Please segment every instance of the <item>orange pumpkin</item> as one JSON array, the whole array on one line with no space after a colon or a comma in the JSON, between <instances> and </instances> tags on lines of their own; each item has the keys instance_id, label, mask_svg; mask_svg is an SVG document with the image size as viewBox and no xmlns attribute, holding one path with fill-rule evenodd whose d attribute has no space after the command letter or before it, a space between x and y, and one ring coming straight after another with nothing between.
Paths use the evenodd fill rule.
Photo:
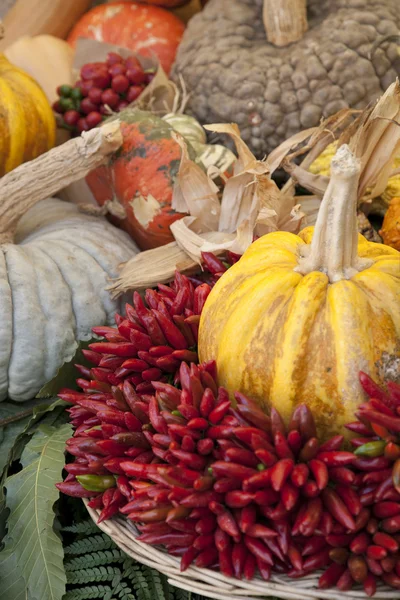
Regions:
<instances>
[{"instance_id":1,"label":"orange pumpkin","mask_svg":"<svg viewBox=\"0 0 400 600\"><path fill-rule=\"evenodd\" d=\"M169 73L175 58L176 52L184 32L185 26L183 22L170 12L162 8L124 0L98 5L90 10L76 23L67 40L73 47L79 37L90 38L128 48L138 54L152 58L157 57L165 72Z\"/></svg>"},{"instance_id":2,"label":"orange pumpkin","mask_svg":"<svg viewBox=\"0 0 400 600\"><path fill-rule=\"evenodd\" d=\"M122 123L123 146L113 158L110 165L97 168L87 176L87 182L97 202L102 206L107 200L117 199L125 209L126 215L125 219L109 218L116 224L129 233L142 250L158 247L174 240L169 228L173 222L182 217L183 213L176 213L171 207L174 182L179 168L181 153L180 145L171 137L172 128L167 122L148 112L128 109L117 114Z\"/></svg>"}]
</instances>

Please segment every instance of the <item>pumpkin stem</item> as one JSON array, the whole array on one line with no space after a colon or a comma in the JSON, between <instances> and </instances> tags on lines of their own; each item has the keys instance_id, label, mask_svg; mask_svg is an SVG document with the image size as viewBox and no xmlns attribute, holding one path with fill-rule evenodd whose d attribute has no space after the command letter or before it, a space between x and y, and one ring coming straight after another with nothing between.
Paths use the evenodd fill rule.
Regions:
<instances>
[{"instance_id":1,"label":"pumpkin stem","mask_svg":"<svg viewBox=\"0 0 400 600\"><path fill-rule=\"evenodd\" d=\"M331 163L331 178L320 207L311 244L300 248L301 255L295 271L305 274L315 271L321 271L326 273L331 283L344 279L349 279L358 272L370 266L372 262L361 259L358 255L357 193L361 166L359 161L351 151L347 144L343 144L338 150Z\"/></svg>"},{"instance_id":2,"label":"pumpkin stem","mask_svg":"<svg viewBox=\"0 0 400 600\"><path fill-rule=\"evenodd\" d=\"M104 162L109 154L117 150L122 145L122 137L119 120L115 120L91 131L83 133L81 137L72 139L29 162L23 164L1 178L0 195L0 244L12 242L20 218L38 202L60 191L71 183L84 177L92 170Z\"/></svg>"},{"instance_id":3,"label":"pumpkin stem","mask_svg":"<svg viewBox=\"0 0 400 600\"><path fill-rule=\"evenodd\" d=\"M263 7L263 19L267 35L268 41L277 46L286 46L301 39L308 28L306 0L264 0Z\"/></svg>"}]
</instances>

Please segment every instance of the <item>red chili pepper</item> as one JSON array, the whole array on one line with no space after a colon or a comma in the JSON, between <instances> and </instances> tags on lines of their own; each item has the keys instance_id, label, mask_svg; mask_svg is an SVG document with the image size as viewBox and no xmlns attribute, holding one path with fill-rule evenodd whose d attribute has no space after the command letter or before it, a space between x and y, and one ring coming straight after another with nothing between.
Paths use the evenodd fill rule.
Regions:
<instances>
[{"instance_id":1,"label":"red chili pepper","mask_svg":"<svg viewBox=\"0 0 400 600\"><path fill-rule=\"evenodd\" d=\"M216 529L217 524L216 519L214 515L210 515L197 521L196 525L195 530L197 534L202 535L213 533Z\"/></svg>"},{"instance_id":2,"label":"red chili pepper","mask_svg":"<svg viewBox=\"0 0 400 600\"><path fill-rule=\"evenodd\" d=\"M310 469L314 477L317 484L319 490L323 490L327 485L329 480L329 476L328 469L325 463L320 460L316 459L312 459L309 464Z\"/></svg>"},{"instance_id":3,"label":"red chili pepper","mask_svg":"<svg viewBox=\"0 0 400 600\"><path fill-rule=\"evenodd\" d=\"M170 522L170 526L175 530L186 533L191 533L196 534L196 530L195 530L197 522L197 520L188 518L187 519L175 520Z\"/></svg>"},{"instance_id":4,"label":"red chili pepper","mask_svg":"<svg viewBox=\"0 0 400 600\"><path fill-rule=\"evenodd\" d=\"M274 561L271 552L265 544L265 543L260 540L244 535L244 542L246 547L252 555L256 558L258 558L272 567L274 565Z\"/></svg>"},{"instance_id":5,"label":"red chili pepper","mask_svg":"<svg viewBox=\"0 0 400 600\"><path fill-rule=\"evenodd\" d=\"M323 567L327 565L331 562L329 555L329 550L327 549L321 551L316 554L307 557L303 564L303 571L307 573L308 572L312 572Z\"/></svg>"},{"instance_id":6,"label":"red chili pepper","mask_svg":"<svg viewBox=\"0 0 400 600\"><path fill-rule=\"evenodd\" d=\"M277 463L271 467L271 482L272 488L276 491L281 491L282 488L287 479L291 474L293 470L294 466L294 461L289 458L285 459L282 459Z\"/></svg>"},{"instance_id":7,"label":"red chili pepper","mask_svg":"<svg viewBox=\"0 0 400 600\"><path fill-rule=\"evenodd\" d=\"M386 518L395 516L400 514L400 503L396 502L379 502L374 505L373 509L375 517L382 518Z\"/></svg>"},{"instance_id":8,"label":"red chili pepper","mask_svg":"<svg viewBox=\"0 0 400 600\"><path fill-rule=\"evenodd\" d=\"M278 460L277 456L271 452L263 448L259 448L261 449L255 451L255 454L258 460L258 464L259 462L263 463L266 467L269 467L275 464Z\"/></svg>"},{"instance_id":9,"label":"red chili pepper","mask_svg":"<svg viewBox=\"0 0 400 600\"><path fill-rule=\"evenodd\" d=\"M323 507L320 498L316 498L309 501L301 510L295 522L292 533L297 536L297 532L301 533L303 536L308 537L314 534L322 515Z\"/></svg>"},{"instance_id":10,"label":"red chili pepper","mask_svg":"<svg viewBox=\"0 0 400 600\"><path fill-rule=\"evenodd\" d=\"M250 527L256 523L257 513L256 509L254 505L249 505L241 510L239 522L239 529L244 533L246 533Z\"/></svg>"},{"instance_id":11,"label":"red chili pepper","mask_svg":"<svg viewBox=\"0 0 400 600\"><path fill-rule=\"evenodd\" d=\"M341 451L332 451L328 452L319 452L317 456L318 460L324 463L329 467L341 467L353 464L355 459L355 457L353 453Z\"/></svg>"},{"instance_id":12,"label":"red chili pepper","mask_svg":"<svg viewBox=\"0 0 400 600\"><path fill-rule=\"evenodd\" d=\"M96 509L102 509L103 507L103 503L102 494L101 494L93 498L88 502L88 506L91 508Z\"/></svg>"},{"instance_id":13,"label":"red chili pepper","mask_svg":"<svg viewBox=\"0 0 400 600\"><path fill-rule=\"evenodd\" d=\"M396 418L392 416L381 413L375 410L367 410L358 411L355 416L359 417L364 418L373 423L376 423L385 427L389 430L393 432L400 433L400 418Z\"/></svg>"},{"instance_id":14,"label":"red chili pepper","mask_svg":"<svg viewBox=\"0 0 400 600\"><path fill-rule=\"evenodd\" d=\"M86 498L90 498L98 495L98 492L89 491L84 489L78 481L72 481L64 482L66 481L56 484L57 489L66 495L73 497Z\"/></svg>"},{"instance_id":15,"label":"red chili pepper","mask_svg":"<svg viewBox=\"0 0 400 600\"><path fill-rule=\"evenodd\" d=\"M287 441L289 446L293 453L297 456L297 455L301 449L302 445L302 441L300 433L297 430L293 430L288 433L287 437Z\"/></svg>"},{"instance_id":16,"label":"red chili pepper","mask_svg":"<svg viewBox=\"0 0 400 600\"><path fill-rule=\"evenodd\" d=\"M207 548L211 546L214 542L214 534L208 534L206 535L201 535L197 537L193 544L194 548L199 551L205 550Z\"/></svg>"},{"instance_id":17,"label":"red chili pepper","mask_svg":"<svg viewBox=\"0 0 400 600\"><path fill-rule=\"evenodd\" d=\"M197 451L202 455L206 456L210 454L213 450L214 449L214 445L213 441L208 438L200 440L197 443Z\"/></svg>"},{"instance_id":18,"label":"red chili pepper","mask_svg":"<svg viewBox=\"0 0 400 600\"><path fill-rule=\"evenodd\" d=\"M398 533L400 530L400 515L396 515L395 517L391 517L387 519L384 519L381 524L382 529L388 533Z\"/></svg>"},{"instance_id":19,"label":"red chili pepper","mask_svg":"<svg viewBox=\"0 0 400 600\"><path fill-rule=\"evenodd\" d=\"M383 573L382 576L383 581L388 585L394 588L399 589L400 589L400 576L394 573Z\"/></svg>"},{"instance_id":20,"label":"red chili pepper","mask_svg":"<svg viewBox=\"0 0 400 600\"><path fill-rule=\"evenodd\" d=\"M254 499L255 494L252 494L237 490L227 492L225 499L227 506L231 508L242 508L250 504Z\"/></svg>"},{"instance_id":21,"label":"red chili pepper","mask_svg":"<svg viewBox=\"0 0 400 600\"><path fill-rule=\"evenodd\" d=\"M384 548L390 552L393 553L397 552L399 548L398 542L390 535L383 532L378 532L374 535L373 539L373 543Z\"/></svg>"},{"instance_id":22,"label":"red chili pepper","mask_svg":"<svg viewBox=\"0 0 400 600\"><path fill-rule=\"evenodd\" d=\"M389 477L378 486L375 492L375 501L378 502L385 499L386 492L392 488L393 484L392 477Z\"/></svg>"},{"instance_id":23,"label":"red chili pepper","mask_svg":"<svg viewBox=\"0 0 400 600\"><path fill-rule=\"evenodd\" d=\"M371 398L375 398L379 400L388 406L392 405L390 397L385 393L383 389L378 386L369 375L361 371L360 370L359 377L360 383L367 395Z\"/></svg>"},{"instance_id":24,"label":"red chili pepper","mask_svg":"<svg viewBox=\"0 0 400 600\"><path fill-rule=\"evenodd\" d=\"M187 342L185 338L181 332L173 322L167 317L158 310L153 310L153 313L156 318L161 330L169 344L176 349L187 349Z\"/></svg>"},{"instance_id":25,"label":"red chili pepper","mask_svg":"<svg viewBox=\"0 0 400 600\"><path fill-rule=\"evenodd\" d=\"M198 554L198 549L193 545L186 550L181 559L180 567L180 571L183 572L191 565L196 558Z\"/></svg>"},{"instance_id":26,"label":"red chili pepper","mask_svg":"<svg viewBox=\"0 0 400 600\"><path fill-rule=\"evenodd\" d=\"M248 580L252 580L254 577L257 564L257 563L256 559L254 555L250 553L248 553L245 562L243 572L244 577Z\"/></svg>"},{"instance_id":27,"label":"red chili pepper","mask_svg":"<svg viewBox=\"0 0 400 600\"><path fill-rule=\"evenodd\" d=\"M136 352L136 348L134 344L126 342L117 343L103 342L96 342L91 344L90 344L89 348L93 351L102 354L111 354L118 357L128 357L135 356Z\"/></svg>"},{"instance_id":28,"label":"red chili pepper","mask_svg":"<svg viewBox=\"0 0 400 600\"><path fill-rule=\"evenodd\" d=\"M309 556L317 553L323 549L326 548L327 544L324 538L319 536L313 536L308 539L303 547L302 552L302 556Z\"/></svg>"},{"instance_id":29,"label":"red chili pepper","mask_svg":"<svg viewBox=\"0 0 400 600\"><path fill-rule=\"evenodd\" d=\"M218 493L224 494L230 491L235 490L240 490L242 484L241 480L232 478L223 478L218 480L214 484L214 490Z\"/></svg>"},{"instance_id":30,"label":"red chili pepper","mask_svg":"<svg viewBox=\"0 0 400 600\"><path fill-rule=\"evenodd\" d=\"M237 409L238 413L254 426L261 429L267 433L271 433L271 422L270 418L257 408L253 408L244 404L238 404ZM243 396L240 394L235 392L235 398L238 402L238 398Z\"/></svg>"},{"instance_id":31,"label":"red chili pepper","mask_svg":"<svg viewBox=\"0 0 400 600\"><path fill-rule=\"evenodd\" d=\"M344 565L334 563L322 574L319 580L318 585L319 589L327 589L336 585L336 583L344 573L346 570L346 566Z\"/></svg>"},{"instance_id":32,"label":"red chili pepper","mask_svg":"<svg viewBox=\"0 0 400 600\"><path fill-rule=\"evenodd\" d=\"M352 553L357 554L364 554L371 542L370 538L366 532L362 532L354 538L350 544L350 549Z\"/></svg>"},{"instance_id":33,"label":"red chili pepper","mask_svg":"<svg viewBox=\"0 0 400 600\"><path fill-rule=\"evenodd\" d=\"M252 477L253 475L257 473L254 469L235 463L228 463L221 461L217 461L212 464L212 471L214 476L225 477L242 480Z\"/></svg>"},{"instance_id":34,"label":"red chili pepper","mask_svg":"<svg viewBox=\"0 0 400 600\"><path fill-rule=\"evenodd\" d=\"M206 568L214 564L218 557L218 552L215 547L211 547L201 552L196 558L195 565L200 568Z\"/></svg>"},{"instance_id":35,"label":"red chili pepper","mask_svg":"<svg viewBox=\"0 0 400 600\"><path fill-rule=\"evenodd\" d=\"M400 385L394 381L390 381L387 383L387 387L389 391L392 406L395 405L398 407L400 404Z\"/></svg>"},{"instance_id":36,"label":"red chili pepper","mask_svg":"<svg viewBox=\"0 0 400 600\"><path fill-rule=\"evenodd\" d=\"M170 451L172 455L179 459L182 463L188 467L190 467L195 470L202 471L205 467L207 463L205 458L194 453L186 452L182 450L171 450Z\"/></svg>"},{"instance_id":37,"label":"red chili pepper","mask_svg":"<svg viewBox=\"0 0 400 600\"><path fill-rule=\"evenodd\" d=\"M247 555L248 557L248 552L244 543L240 542L233 545L232 554L232 562L233 566L234 574L237 579L241 579L242 577L245 566Z\"/></svg>"},{"instance_id":38,"label":"red chili pepper","mask_svg":"<svg viewBox=\"0 0 400 600\"><path fill-rule=\"evenodd\" d=\"M210 476L201 476L194 482L193 486L196 491L206 491L212 488L214 483L214 479Z\"/></svg>"},{"instance_id":39,"label":"red chili pepper","mask_svg":"<svg viewBox=\"0 0 400 600\"><path fill-rule=\"evenodd\" d=\"M319 443L317 437L312 438L308 439L299 454L298 460L302 462L307 463L311 460L317 456L319 449Z\"/></svg>"},{"instance_id":40,"label":"red chili pepper","mask_svg":"<svg viewBox=\"0 0 400 600\"><path fill-rule=\"evenodd\" d=\"M82 353L84 355L88 362L98 365L101 359L102 359L102 355L96 352L90 350L84 349L83 348Z\"/></svg>"},{"instance_id":41,"label":"red chili pepper","mask_svg":"<svg viewBox=\"0 0 400 600\"><path fill-rule=\"evenodd\" d=\"M256 523L246 528L246 534L252 537L257 538L261 538L265 541L270 538L274 538L278 536L277 532L261 524Z\"/></svg>"},{"instance_id":42,"label":"red chili pepper","mask_svg":"<svg viewBox=\"0 0 400 600\"><path fill-rule=\"evenodd\" d=\"M291 474L291 480L294 485L299 488L304 486L308 479L309 475L309 469L306 464L302 463L294 466L293 470Z\"/></svg>"},{"instance_id":43,"label":"red chili pepper","mask_svg":"<svg viewBox=\"0 0 400 600\"><path fill-rule=\"evenodd\" d=\"M355 473L345 467L337 467L335 468L331 468L329 472L330 479L334 482L337 483L350 485L354 483L355 477Z\"/></svg>"},{"instance_id":44,"label":"red chili pepper","mask_svg":"<svg viewBox=\"0 0 400 600\"><path fill-rule=\"evenodd\" d=\"M181 503L183 506L192 508L207 507L209 506L210 502L214 501L218 502L222 496L213 491L206 491L204 492L199 492L190 495L183 499Z\"/></svg>"},{"instance_id":45,"label":"red chili pepper","mask_svg":"<svg viewBox=\"0 0 400 600\"><path fill-rule=\"evenodd\" d=\"M355 526L355 522L349 511L343 502L333 489L327 488L322 492L322 497L324 504L327 509L335 519L347 529L354 532Z\"/></svg>"},{"instance_id":46,"label":"red chili pepper","mask_svg":"<svg viewBox=\"0 0 400 600\"><path fill-rule=\"evenodd\" d=\"M190 515L190 509L186 508L182 506L178 506L176 507L171 509L168 514L166 520L169 524L173 521L177 520L184 519Z\"/></svg>"},{"instance_id":47,"label":"red chili pepper","mask_svg":"<svg viewBox=\"0 0 400 600\"><path fill-rule=\"evenodd\" d=\"M350 486L338 485L336 487L336 493L338 494L353 516L357 516L361 512L362 508L358 495L353 488L350 487Z\"/></svg>"},{"instance_id":48,"label":"red chili pepper","mask_svg":"<svg viewBox=\"0 0 400 600\"><path fill-rule=\"evenodd\" d=\"M281 490L281 500L283 505L288 512L292 510L296 505L300 495L299 489L293 486L290 482L286 481L283 486Z\"/></svg>"},{"instance_id":49,"label":"red chili pepper","mask_svg":"<svg viewBox=\"0 0 400 600\"><path fill-rule=\"evenodd\" d=\"M271 484L271 471L272 467L268 469L254 475L249 478L244 480L243 485L243 491L248 492L254 492L267 486L268 488Z\"/></svg>"},{"instance_id":50,"label":"red chili pepper","mask_svg":"<svg viewBox=\"0 0 400 600\"><path fill-rule=\"evenodd\" d=\"M377 545L370 545L367 549L367 556L372 559L375 560L380 561L386 557L387 555L387 550L381 546Z\"/></svg>"},{"instance_id":51,"label":"red chili pepper","mask_svg":"<svg viewBox=\"0 0 400 600\"><path fill-rule=\"evenodd\" d=\"M281 459L294 459L294 456L288 444L285 436L279 431L277 431L274 436L274 441L275 449L277 456Z\"/></svg>"},{"instance_id":52,"label":"red chili pepper","mask_svg":"<svg viewBox=\"0 0 400 600\"><path fill-rule=\"evenodd\" d=\"M364 530L367 525L370 518L370 510L366 508L362 508L355 521L356 528L355 530L356 532Z\"/></svg>"},{"instance_id":53,"label":"red chili pepper","mask_svg":"<svg viewBox=\"0 0 400 600\"><path fill-rule=\"evenodd\" d=\"M370 597L374 596L376 592L377 586L377 582L375 576L371 573L369 573L365 579L363 584L364 590L367 596Z\"/></svg>"},{"instance_id":54,"label":"red chili pepper","mask_svg":"<svg viewBox=\"0 0 400 600\"><path fill-rule=\"evenodd\" d=\"M226 271L227 269L223 262L220 260L213 254L209 252L202 252L202 258L205 265L208 270L209 270L211 274L214 274Z\"/></svg>"}]
</instances>

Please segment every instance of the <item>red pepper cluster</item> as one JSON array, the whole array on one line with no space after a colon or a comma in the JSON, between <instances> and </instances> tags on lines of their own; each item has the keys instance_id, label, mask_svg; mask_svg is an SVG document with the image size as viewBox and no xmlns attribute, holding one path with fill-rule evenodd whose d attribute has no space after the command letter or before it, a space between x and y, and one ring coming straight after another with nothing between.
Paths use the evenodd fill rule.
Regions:
<instances>
[{"instance_id":1,"label":"red pepper cluster","mask_svg":"<svg viewBox=\"0 0 400 600\"><path fill-rule=\"evenodd\" d=\"M90 506L101 510L100 521L121 512L136 524L143 542L164 546L170 554L180 556L182 571L190 565L219 569L224 575L250 579L258 572L267 581L273 571L300 578L326 566L327 570L320 578L321 589L337 585L341 591L349 589L356 583L362 583L368 596L375 593L377 576L391 586L400 588L400 486L395 475L400 469L395 463L399 426L400 387L390 383L388 395L363 373L360 380L371 400L359 408L358 421L347 426L363 437L353 440L355 453L342 451L343 437L339 435L320 445L312 416L306 405L297 407L287 428L275 409L267 417L252 400L237 392L233 406L226 390L218 387L215 363L197 364L196 344L199 315L210 289L209 284L177 274L174 284L145 292L146 303L135 293L133 307L128 305L125 319L117 315L118 329L95 328L96 333L106 335L107 342L94 343L85 356L97 366L91 369L78 367L84 378L77 380L83 391L62 390L59 396L74 405L69 410L76 433L67 443L75 462L66 464L67 478L57 487L66 494L91 498ZM214 281L228 266L214 257L205 256Z\"/></svg>"}]
</instances>

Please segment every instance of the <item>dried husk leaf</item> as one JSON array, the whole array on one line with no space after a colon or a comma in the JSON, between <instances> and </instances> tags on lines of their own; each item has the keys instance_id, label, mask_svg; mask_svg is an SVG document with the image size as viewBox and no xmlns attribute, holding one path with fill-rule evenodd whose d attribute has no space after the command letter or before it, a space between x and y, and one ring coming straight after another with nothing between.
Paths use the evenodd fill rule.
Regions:
<instances>
[{"instance_id":1,"label":"dried husk leaf","mask_svg":"<svg viewBox=\"0 0 400 600\"><path fill-rule=\"evenodd\" d=\"M194 260L184 251L180 247L176 241L161 247L145 251L138 254L132 259L122 265L121 264L119 277L115 279L109 289L114 298L132 289L139 290L153 287L158 283L165 283L172 280L176 269L186 274L198 271L198 262ZM208 232L210 233L201 234L200 238L205 241L218 242L225 238L227 234L221 234L217 232Z\"/></svg>"},{"instance_id":2,"label":"dried husk leaf","mask_svg":"<svg viewBox=\"0 0 400 600\"><path fill-rule=\"evenodd\" d=\"M172 209L189 215L173 223L170 227L177 243L142 253L124 265L119 277L111 288L115 295L134 289L141 289L154 285L159 281L170 281L178 264L185 270L201 264L201 253L205 251L219 253L229 250L242 255L255 238L280 228L297 234L302 226L304 215L291 189L280 190L270 176L269 160L258 161L240 136L238 126L231 124L217 124L204 127L211 131L230 135L235 144L238 156L233 168L233 175L225 181L221 203L218 198L218 189L210 176L223 175L215 168L209 169L207 173L190 159L184 138L176 133L174 137L182 148L180 167L174 189Z\"/></svg>"},{"instance_id":3,"label":"dried husk leaf","mask_svg":"<svg viewBox=\"0 0 400 600\"><path fill-rule=\"evenodd\" d=\"M220 214L220 205L218 197L218 188L209 176L200 166L191 160L188 153L187 146L182 136L176 132L172 132L172 135L182 149L180 166L174 187L172 203L172 207L176 212L187 213L199 220L201 224L203 232L217 230Z\"/></svg>"}]
</instances>

